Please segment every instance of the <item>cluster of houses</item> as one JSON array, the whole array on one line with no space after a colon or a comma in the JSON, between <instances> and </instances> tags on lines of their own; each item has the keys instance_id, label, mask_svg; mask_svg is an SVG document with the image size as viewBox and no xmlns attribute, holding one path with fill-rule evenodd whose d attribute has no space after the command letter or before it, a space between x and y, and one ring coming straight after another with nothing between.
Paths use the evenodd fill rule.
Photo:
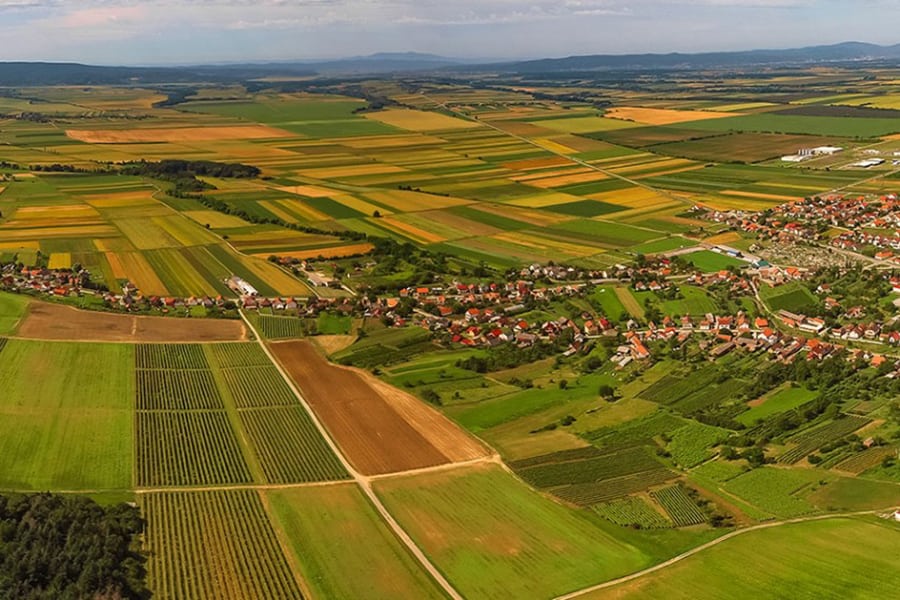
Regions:
<instances>
[{"instance_id":1,"label":"cluster of houses","mask_svg":"<svg viewBox=\"0 0 900 600\"><path fill-rule=\"evenodd\" d=\"M81 270L77 272L70 270L57 270L37 267L31 268L19 268L15 263L8 263L0 266L0 288L9 291L19 293L25 292L36 294L43 294L62 297L81 295L84 291L93 292L90 288L90 273L86 270Z\"/></svg>"},{"instance_id":2,"label":"cluster of houses","mask_svg":"<svg viewBox=\"0 0 900 600\"><path fill-rule=\"evenodd\" d=\"M730 210L726 211L712 210L703 214L702 218L713 222L726 224L731 228L755 235L759 240L782 241L792 241L801 240L814 241L820 239L820 234L812 227L803 223L775 218L768 219L763 217L762 213L737 210Z\"/></svg>"},{"instance_id":3,"label":"cluster of houses","mask_svg":"<svg viewBox=\"0 0 900 600\"><path fill-rule=\"evenodd\" d=\"M895 221L900 204L894 194L883 196L877 201L871 201L863 197L849 198L838 195L810 198L777 206L771 211L774 215L791 221L820 222L833 226L853 229L863 227L881 227Z\"/></svg>"}]
</instances>

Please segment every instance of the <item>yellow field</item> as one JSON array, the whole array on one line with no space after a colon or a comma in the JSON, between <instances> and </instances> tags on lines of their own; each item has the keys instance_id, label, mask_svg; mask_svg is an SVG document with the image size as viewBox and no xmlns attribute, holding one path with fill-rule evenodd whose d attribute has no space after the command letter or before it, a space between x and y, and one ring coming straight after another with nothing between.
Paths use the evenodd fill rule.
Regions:
<instances>
[{"instance_id":1,"label":"yellow field","mask_svg":"<svg viewBox=\"0 0 900 600\"><path fill-rule=\"evenodd\" d=\"M32 250L40 250L40 242L37 240L26 240L24 241L0 241L0 250L21 250L25 249Z\"/></svg>"},{"instance_id":2,"label":"yellow field","mask_svg":"<svg viewBox=\"0 0 900 600\"><path fill-rule=\"evenodd\" d=\"M57 221L60 219L70 219L90 221L100 219L100 214L93 207L82 204L76 205L36 206L23 207L18 209L14 215L16 219L45 219L51 222Z\"/></svg>"},{"instance_id":3,"label":"yellow field","mask_svg":"<svg viewBox=\"0 0 900 600\"><path fill-rule=\"evenodd\" d=\"M451 207L471 203L470 200L452 197L440 196L418 192L402 190L378 192L370 192L363 195L375 202L391 207L395 212L409 212Z\"/></svg>"},{"instance_id":4,"label":"yellow field","mask_svg":"<svg viewBox=\"0 0 900 600\"><path fill-rule=\"evenodd\" d=\"M512 170L528 171L534 169L540 169L558 166L570 166L574 163L563 157L555 156L550 157L526 159L503 163L503 167Z\"/></svg>"},{"instance_id":5,"label":"yellow field","mask_svg":"<svg viewBox=\"0 0 900 600\"><path fill-rule=\"evenodd\" d=\"M357 149L400 148L412 145L419 146L429 144L433 144L437 145L447 143L443 139L431 136L412 134L400 134L402 135L378 136L368 136L357 138L341 138L341 145Z\"/></svg>"},{"instance_id":6,"label":"yellow field","mask_svg":"<svg viewBox=\"0 0 900 600\"><path fill-rule=\"evenodd\" d=\"M610 177L598 171L591 170L586 172L539 179L533 179L528 182L529 185L542 188L552 188L581 183L585 183L604 180Z\"/></svg>"},{"instance_id":7,"label":"yellow field","mask_svg":"<svg viewBox=\"0 0 900 600\"><path fill-rule=\"evenodd\" d=\"M511 243L545 252L564 254L572 256L587 256L601 253L603 250L598 248L576 243L569 243L561 241L514 232L505 232L491 237L494 239Z\"/></svg>"},{"instance_id":8,"label":"yellow field","mask_svg":"<svg viewBox=\"0 0 900 600\"><path fill-rule=\"evenodd\" d=\"M376 163L362 164L343 166L306 169L301 170L301 174L318 179L327 179L368 175L395 173L404 173L408 170L394 165Z\"/></svg>"},{"instance_id":9,"label":"yellow field","mask_svg":"<svg viewBox=\"0 0 900 600\"><path fill-rule=\"evenodd\" d=\"M55 239L92 237L113 237L118 235L117 229L107 225L88 225L84 226L70 226L24 229L14 229L6 228L0 229L0 239L7 241Z\"/></svg>"},{"instance_id":10,"label":"yellow field","mask_svg":"<svg viewBox=\"0 0 900 600\"><path fill-rule=\"evenodd\" d=\"M739 233L735 232L725 232L705 239L704 242L711 244L729 244L738 241L742 239Z\"/></svg>"},{"instance_id":11,"label":"yellow field","mask_svg":"<svg viewBox=\"0 0 900 600\"><path fill-rule=\"evenodd\" d=\"M295 137L295 135L280 129L259 125L245 126L189 127L177 128L153 128L118 130L66 130L66 136L86 143L97 144L147 143L170 142L205 142L238 139L261 139Z\"/></svg>"},{"instance_id":12,"label":"yellow field","mask_svg":"<svg viewBox=\"0 0 900 600\"><path fill-rule=\"evenodd\" d=\"M366 113L364 117L399 128L417 132L423 132L445 130L471 129L481 127L478 123L448 116L443 114L406 109L389 109L376 112Z\"/></svg>"},{"instance_id":13,"label":"yellow field","mask_svg":"<svg viewBox=\"0 0 900 600\"><path fill-rule=\"evenodd\" d=\"M551 152L562 154L572 154L577 152L569 147L551 139L547 138L537 138L533 141L543 148Z\"/></svg>"},{"instance_id":14,"label":"yellow field","mask_svg":"<svg viewBox=\"0 0 900 600\"><path fill-rule=\"evenodd\" d=\"M323 187L308 185L302 186L286 186L274 188L278 190L297 195L305 196L311 198L316 198L329 197L335 193L334 191Z\"/></svg>"},{"instance_id":15,"label":"yellow field","mask_svg":"<svg viewBox=\"0 0 900 600\"><path fill-rule=\"evenodd\" d=\"M593 116L585 117L565 118L540 121L540 126L563 132L577 134L635 127L638 125L619 120Z\"/></svg>"},{"instance_id":16,"label":"yellow field","mask_svg":"<svg viewBox=\"0 0 900 600\"><path fill-rule=\"evenodd\" d=\"M303 220L310 221L321 221L331 219L328 215L319 211L300 200L288 199L273 201L276 205Z\"/></svg>"},{"instance_id":17,"label":"yellow field","mask_svg":"<svg viewBox=\"0 0 900 600\"><path fill-rule=\"evenodd\" d=\"M281 294L293 296L298 295L302 296L310 293L310 289L306 284L265 260L253 257L238 255L239 260L259 277Z\"/></svg>"},{"instance_id":18,"label":"yellow field","mask_svg":"<svg viewBox=\"0 0 900 600\"><path fill-rule=\"evenodd\" d=\"M509 204L529 208L537 208L581 200L582 198L561 192L547 192L549 193L539 195L513 199L506 203Z\"/></svg>"},{"instance_id":19,"label":"yellow field","mask_svg":"<svg viewBox=\"0 0 900 600\"><path fill-rule=\"evenodd\" d=\"M48 269L70 269L72 266L72 260L71 253L63 252L51 253L48 262Z\"/></svg>"},{"instance_id":20,"label":"yellow field","mask_svg":"<svg viewBox=\"0 0 900 600\"><path fill-rule=\"evenodd\" d=\"M387 210L383 207L371 204L369 202L348 194L332 196L333 200L341 204L360 212L365 215L370 216L376 211L383 215L388 215L392 214L391 211Z\"/></svg>"},{"instance_id":21,"label":"yellow field","mask_svg":"<svg viewBox=\"0 0 900 600\"><path fill-rule=\"evenodd\" d=\"M109 252L105 255L116 279L126 279L130 281L145 295L155 295L164 296L170 293L144 256L138 252L127 252L123 253Z\"/></svg>"},{"instance_id":22,"label":"yellow field","mask_svg":"<svg viewBox=\"0 0 900 600\"><path fill-rule=\"evenodd\" d=\"M88 204L97 208L121 208L138 206L143 205L153 205L158 204L156 200L152 198L152 192L148 191L135 191L133 192L125 192L113 194L96 195L83 196L83 200Z\"/></svg>"},{"instance_id":23,"label":"yellow field","mask_svg":"<svg viewBox=\"0 0 900 600\"><path fill-rule=\"evenodd\" d=\"M626 189L592 194L586 197L596 200L631 208L643 208L661 203L669 202L671 200L653 190L639 187L633 187Z\"/></svg>"},{"instance_id":24,"label":"yellow field","mask_svg":"<svg viewBox=\"0 0 900 600\"><path fill-rule=\"evenodd\" d=\"M299 222L299 218L276 203L278 202L276 201L263 200L265 201L259 201L258 204L279 218L288 223L295 224Z\"/></svg>"},{"instance_id":25,"label":"yellow field","mask_svg":"<svg viewBox=\"0 0 900 600\"><path fill-rule=\"evenodd\" d=\"M728 112L700 111L693 111L631 107L616 107L605 113L608 117L652 125L664 125L717 118L733 117L740 113Z\"/></svg>"},{"instance_id":26,"label":"yellow field","mask_svg":"<svg viewBox=\"0 0 900 600\"><path fill-rule=\"evenodd\" d=\"M185 211L181 213L201 225L208 225L214 229L218 229L242 227L248 224L238 217L211 210L197 210L195 211Z\"/></svg>"},{"instance_id":27,"label":"yellow field","mask_svg":"<svg viewBox=\"0 0 900 600\"><path fill-rule=\"evenodd\" d=\"M714 107L716 112L733 112L767 107L772 106L776 106L775 104L766 102L746 102L748 103L727 104Z\"/></svg>"},{"instance_id":28,"label":"yellow field","mask_svg":"<svg viewBox=\"0 0 900 600\"><path fill-rule=\"evenodd\" d=\"M385 217L377 220L378 224L391 230L422 243L438 243L447 240L442 236L425 230L408 223L399 220L393 217Z\"/></svg>"},{"instance_id":29,"label":"yellow field","mask_svg":"<svg viewBox=\"0 0 900 600\"><path fill-rule=\"evenodd\" d=\"M531 210L527 208L519 207L508 204L501 205L484 203L480 203L472 206L475 209L520 221L530 224L540 226L546 226L571 220L575 217L545 211Z\"/></svg>"},{"instance_id":30,"label":"yellow field","mask_svg":"<svg viewBox=\"0 0 900 600\"><path fill-rule=\"evenodd\" d=\"M300 259L300 260L314 258L321 256L327 259L340 258L364 254L372 250L375 247L368 243L354 244L324 248L279 252L278 256ZM267 259L270 253L251 255L263 259Z\"/></svg>"}]
</instances>

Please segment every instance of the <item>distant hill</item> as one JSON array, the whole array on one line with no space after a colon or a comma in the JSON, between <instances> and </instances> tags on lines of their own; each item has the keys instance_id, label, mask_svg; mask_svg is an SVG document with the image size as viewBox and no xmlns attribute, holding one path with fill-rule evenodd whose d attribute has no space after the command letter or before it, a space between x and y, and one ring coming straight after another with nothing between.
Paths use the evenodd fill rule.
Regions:
<instances>
[{"instance_id":1,"label":"distant hill","mask_svg":"<svg viewBox=\"0 0 900 600\"><path fill-rule=\"evenodd\" d=\"M54 62L0 62L0 86L55 85L104 85L214 82L236 82L271 76L287 77L372 75L398 73L435 72L452 73L495 72L529 74L654 69L678 69L780 65L798 65L831 62L886 60L900 60L900 45L886 46L856 42L847 42L840 44L781 50L758 50L734 52L607 55L592 55L498 63L467 59L457 59L422 53L384 53L326 61L294 61L166 67L138 67L104 66Z\"/></svg>"},{"instance_id":2,"label":"distant hill","mask_svg":"<svg viewBox=\"0 0 900 600\"><path fill-rule=\"evenodd\" d=\"M477 70L527 73L632 69L657 69L739 67L761 65L794 65L814 63L872 60L900 60L900 44L888 46L857 42L846 42L838 44L791 49L701 53L691 54L679 53L657 54L595 55L576 56L554 59L544 59L480 66Z\"/></svg>"}]
</instances>

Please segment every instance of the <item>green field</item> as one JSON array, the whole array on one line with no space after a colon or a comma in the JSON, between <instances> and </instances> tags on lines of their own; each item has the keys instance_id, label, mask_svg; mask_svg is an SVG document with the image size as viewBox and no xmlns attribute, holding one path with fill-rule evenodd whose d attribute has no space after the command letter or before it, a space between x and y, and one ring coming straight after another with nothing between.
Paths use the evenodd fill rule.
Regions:
<instances>
[{"instance_id":1,"label":"green field","mask_svg":"<svg viewBox=\"0 0 900 600\"><path fill-rule=\"evenodd\" d=\"M316 598L444 598L443 593L381 520L378 514L354 484L336 486L302 488L268 492L266 496L274 514L276 526L282 529L296 558L302 576Z\"/></svg>"},{"instance_id":2,"label":"green field","mask_svg":"<svg viewBox=\"0 0 900 600\"><path fill-rule=\"evenodd\" d=\"M607 534L581 515L544 498L498 468L490 467L384 480L375 484L375 489L391 512L464 596L483 598L543 598L573 590L638 569L647 564L648 558L642 551Z\"/></svg>"},{"instance_id":3,"label":"green field","mask_svg":"<svg viewBox=\"0 0 900 600\"><path fill-rule=\"evenodd\" d=\"M900 571L893 566L900 547L900 528L884 521L834 518L820 521L783 526L744 534L655 573L641 577L631 582L583 596L586 600L599 600L608 598L710 600L721 598L790 598L800 600L819 600L825 598L852 598L878 600L894 595L900 583Z\"/></svg>"},{"instance_id":4,"label":"green field","mask_svg":"<svg viewBox=\"0 0 900 600\"><path fill-rule=\"evenodd\" d=\"M27 311L28 299L22 296L14 294L0 292L0 335L4 335L13 333L21 319Z\"/></svg>"},{"instance_id":5,"label":"green field","mask_svg":"<svg viewBox=\"0 0 900 600\"><path fill-rule=\"evenodd\" d=\"M683 258L700 270L704 272L714 272L726 269L730 267L742 267L747 265L748 263L724 254L719 253L706 250L702 250L683 255Z\"/></svg>"},{"instance_id":6,"label":"green field","mask_svg":"<svg viewBox=\"0 0 900 600\"><path fill-rule=\"evenodd\" d=\"M739 415L735 420L748 426L772 416L798 407L813 399L817 396L816 392L800 387L788 387L779 390L772 394L766 396L764 402Z\"/></svg>"},{"instance_id":7,"label":"green field","mask_svg":"<svg viewBox=\"0 0 900 600\"><path fill-rule=\"evenodd\" d=\"M758 114L718 119L712 119L684 123L683 127L709 131L741 131L849 137L854 138L872 138L900 131L900 120L887 118L822 117L812 116L795 116L768 114Z\"/></svg>"},{"instance_id":8,"label":"green field","mask_svg":"<svg viewBox=\"0 0 900 600\"><path fill-rule=\"evenodd\" d=\"M41 342L10 340L0 355L0 487L11 489L106 490L131 488L133 430L133 351L131 346L120 344Z\"/></svg>"}]
</instances>

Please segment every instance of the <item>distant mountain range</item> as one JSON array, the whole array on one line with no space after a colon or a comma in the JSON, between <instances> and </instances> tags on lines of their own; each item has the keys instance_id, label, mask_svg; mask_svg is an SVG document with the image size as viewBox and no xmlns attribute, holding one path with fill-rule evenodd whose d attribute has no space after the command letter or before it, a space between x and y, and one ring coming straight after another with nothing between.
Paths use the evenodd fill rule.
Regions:
<instances>
[{"instance_id":1,"label":"distant mountain range","mask_svg":"<svg viewBox=\"0 0 900 600\"><path fill-rule=\"evenodd\" d=\"M146 67L96 66L73 63L29 62L0 62L0 86L192 83L204 81L242 81L270 76L290 77L375 75L379 74L432 72L447 75L494 72L510 74L528 74L653 69L729 68L773 65L799 65L859 61L900 61L900 45L886 46L856 42L847 42L840 44L781 50L759 50L731 52L609 55L591 55L509 62L457 59L419 53L384 53L327 61L294 61L173 67Z\"/></svg>"},{"instance_id":2,"label":"distant mountain range","mask_svg":"<svg viewBox=\"0 0 900 600\"><path fill-rule=\"evenodd\" d=\"M494 65L484 65L482 69L522 73L633 69L657 69L739 67L759 65L797 65L813 63L900 59L900 44L887 46L858 42L847 42L839 44L777 50L759 50L687 54L681 53L655 54L599 55L574 56L563 58L534 60Z\"/></svg>"}]
</instances>

